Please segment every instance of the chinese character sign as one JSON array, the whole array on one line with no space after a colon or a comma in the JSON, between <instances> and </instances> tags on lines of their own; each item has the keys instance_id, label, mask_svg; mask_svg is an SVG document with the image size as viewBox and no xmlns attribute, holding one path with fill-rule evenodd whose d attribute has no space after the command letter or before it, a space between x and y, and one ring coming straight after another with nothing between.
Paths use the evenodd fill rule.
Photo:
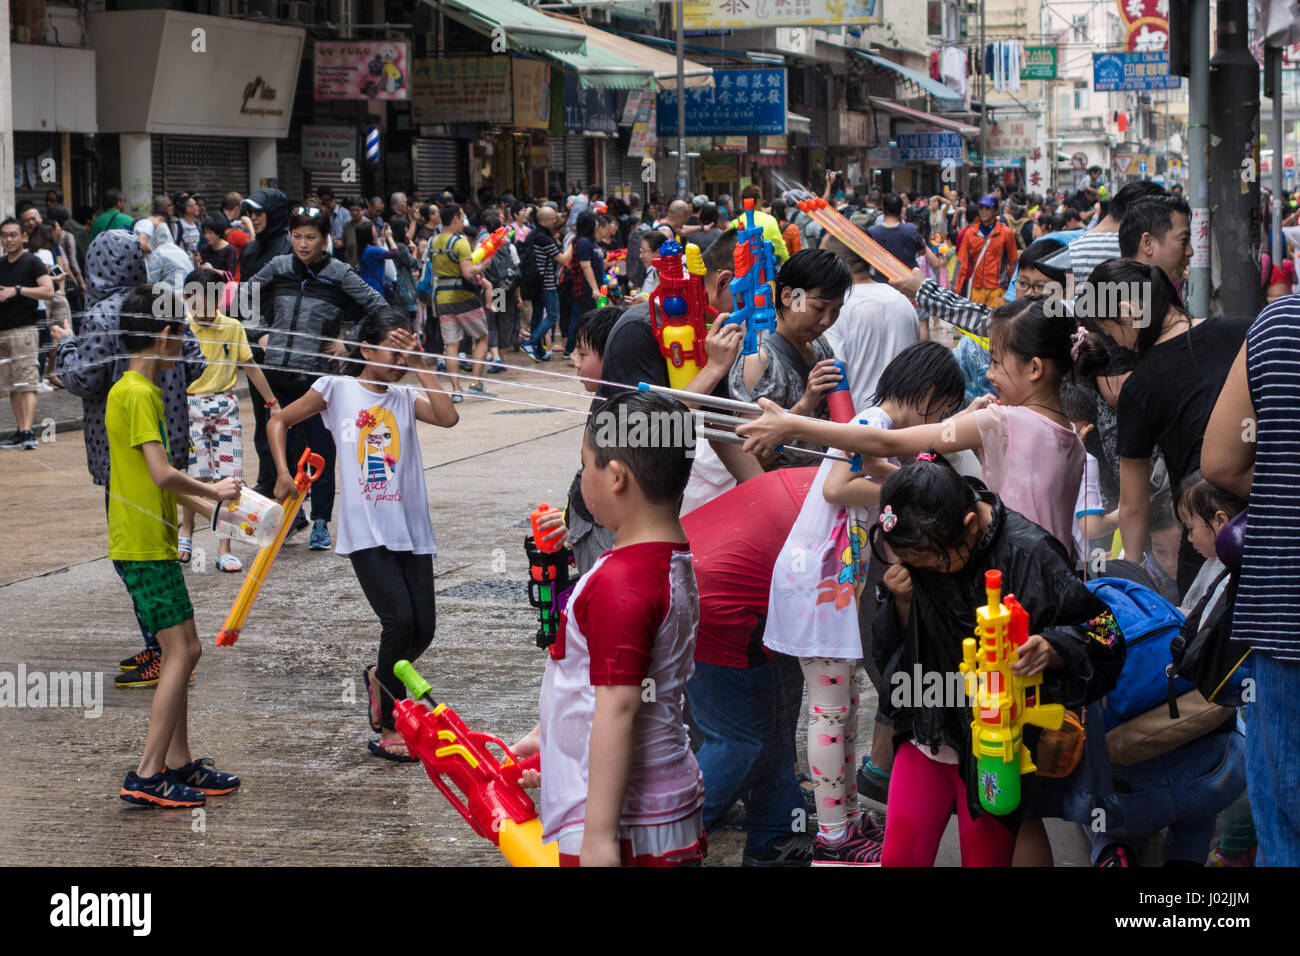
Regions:
<instances>
[{"instance_id":1,"label":"chinese character sign","mask_svg":"<svg viewBox=\"0 0 1300 956\"><path fill-rule=\"evenodd\" d=\"M469 123L511 123L513 119L513 102L510 57L464 57L459 58L415 60L412 70L412 121L418 125Z\"/></svg>"},{"instance_id":2,"label":"chinese character sign","mask_svg":"<svg viewBox=\"0 0 1300 956\"><path fill-rule=\"evenodd\" d=\"M330 125L331 126L306 126L302 128L301 141L302 165L304 169L323 171L336 171L342 168L343 159L355 158L357 136L355 127Z\"/></svg>"},{"instance_id":3,"label":"chinese character sign","mask_svg":"<svg viewBox=\"0 0 1300 956\"><path fill-rule=\"evenodd\" d=\"M880 22L881 12L878 0L684 0L684 25L686 29L708 29L758 27L835 25L846 24L861 26Z\"/></svg>"},{"instance_id":4,"label":"chinese character sign","mask_svg":"<svg viewBox=\"0 0 1300 956\"><path fill-rule=\"evenodd\" d=\"M1093 54L1094 88L1097 92L1143 90L1178 89L1182 78L1169 75L1169 55L1167 51L1141 52Z\"/></svg>"},{"instance_id":5,"label":"chinese character sign","mask_svg":"<svg viewBox=\"0 0 1300 956\"><path fill-rule=\"evenodd\" d=\"M715 70L713 87L695 87L686 90L686 136L774 135L785 134L787 108L786 71L782 69L763 70ZM657 96L657 133L660 137L677 135L677 97L675 89L660 89Z\"/></svg>"},{"instance_id":6,"label":"chinese character sign","mask_svg":"<svg viewBox=\"0 0 1300 956\"><path fill-rule=\"evenodd\" d=\"M372 42L329 41L316 43L314 49L314 96L318 100L408 100L408 47L406 43L386 41Z\"/></svg>"},{"instance_id":7,"label":"chinese character sign","mask_svg":"<svg viewBox=\"0 0 1300 956\"><path fill-rule=\"evenodd\" d=\"M1168 30L1169 0L1115 0L1125 32L1124 49L1130 52L1150 52L1167 50L1169 39Z\"/></svg>"},{"instance_id":8,"label":"chinese character sign","mask_svg":"<svg viewBox=\"0 0 1300 956\"><path fill-rule=\"evenodd\" d=\"M586 132L601 133L612 136L617 135L617 122L616 97L612 90L583 87L575 74L565 72L563 82L564 133L581 135Z\"/></svg>"},{"instance_id":9,"label":"chinese character sign","mask_svg":"<svg viewBox=\"0 0 1300 956\"><path fill-rule=\"evenodd\" d=\"M916 124L907 124L899 123L896 128L896 140L899 160L903 162L939 162L946 160L965 161L963 140L960 133Z\"/></svg>"}]
</instances>

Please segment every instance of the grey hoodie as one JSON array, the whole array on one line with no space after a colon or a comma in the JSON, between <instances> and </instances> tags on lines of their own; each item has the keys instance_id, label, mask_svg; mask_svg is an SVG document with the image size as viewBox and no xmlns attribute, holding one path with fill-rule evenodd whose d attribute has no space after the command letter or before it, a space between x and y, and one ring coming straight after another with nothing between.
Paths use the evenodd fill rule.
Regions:
<instances>
[{"instance_id":1,"label":"grey hoodie","mask_svg":"<svg viewBox=\"0 0 1300 956\"><path fill-rule=\"evenodd\" d=\"M78 336L67 335L58 342L56 373L69 390L83 399L83 428L89 470L96 484L108 487L110 466L108 443L103 421L108 390L129 369L130 358L120 342L118 315L124 298L134 286L147 281L145 258L136 235L125 230L108 230L95 237L86 254L87 307ZM186 327L181 357L171 369L161 372L158 383L163 391L169 446L173 465L183 471L188 463L190 443L186 387L201 375L206 363L198 343Z\"/></svg>"}]
</instances>

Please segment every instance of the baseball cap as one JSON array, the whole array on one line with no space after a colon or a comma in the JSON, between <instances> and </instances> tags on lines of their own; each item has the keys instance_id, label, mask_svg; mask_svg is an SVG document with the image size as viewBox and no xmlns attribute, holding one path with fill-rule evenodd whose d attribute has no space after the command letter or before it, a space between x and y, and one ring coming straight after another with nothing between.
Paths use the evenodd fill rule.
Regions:
<instances>
[{"instance_id":1,"label":"baseball cap","mask_svg":"<svg viewBox=\"0 0 1300 956\"><path fill-rule=\"evenodd\" d=\"M263 210L262 204L250 198L243 200L242 205L249 208L259 211Z\"/></svg>"},{"instance_id":2,"label":"baseball cap","mask_svg":"<svg viewBox=\"0 0 1300 956\"><path fill-rule=\"evenodd\" d=\"M978 206L986 208L996 208L998 201L997 196L991 193L989 194L985 194L979 201Z\"/></svg>"}]
</instances>

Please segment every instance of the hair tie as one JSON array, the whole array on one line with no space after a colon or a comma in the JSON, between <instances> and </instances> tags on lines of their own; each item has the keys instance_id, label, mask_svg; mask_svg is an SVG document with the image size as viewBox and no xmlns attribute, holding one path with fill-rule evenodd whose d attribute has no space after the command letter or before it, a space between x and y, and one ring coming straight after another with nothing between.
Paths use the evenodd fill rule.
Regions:
<instances>
[{"instance_id":1,"label":"hair tie","mask_svg":"<svg viewBox=\"0 0 1300 956\"><path fill-rule=\"evenodd\" d=\"M915 460L919 462L923 461L928 462L936 462L936 455L932 452L922 452L916 456Z\"/></svg>"},{"instance_id":2,"label":"hair tie","mask_svg":"<svg viewBox=\"0 0 1300 956\"><path fill-rule=\"evenodd\" d=\"M1072 343L1070 353L1072 361L1078 361L1082 346L1089 332L1080 324L1076 328L1076 330L1071 338Z\"/></svg>"},{"instance_id":3,"label":"hair tie","mask_svg":"<svg viewBox=\"0 0 1300 956\"><path fill-rule=\"evenodd\" d=\"M898 519L897 515L892 512L892 506L886 506L881 513L879 517L879 522L884 532L887 533L893 530L897 523Z\"/></svg>"}]
</instances>

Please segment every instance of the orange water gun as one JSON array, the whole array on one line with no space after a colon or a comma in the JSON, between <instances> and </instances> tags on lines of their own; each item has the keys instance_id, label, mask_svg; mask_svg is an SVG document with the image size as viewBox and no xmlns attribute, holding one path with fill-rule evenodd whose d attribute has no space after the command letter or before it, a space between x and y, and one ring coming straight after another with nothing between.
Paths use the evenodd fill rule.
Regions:
<instances>
[{"instance_id":1,"label":"orange water gun","mask_svg":"<svg viewBox=\"0 0 1300 956\"><path fill-rule=\"evenodd\" d=\"M477 264L483 260L492 258L507 242L512 240L514 235L513 227L507 227L503 226L494 231L471 255L471 263Z\"/></svg>"},{"instance_id":2,"label":"orange water gun","mask_svg":"<svg viewBox=\"0 0 1300 956\"><path fill-rule=\"evenodd\" d=\"M318 479L324 468L324 459L307 448L299 460L294 481L295 489L282 503L283 517L278 531L271 543L260 549L219 634L216 639L216 646L232 646L238 639L252 605L301 507L310 486Z\"/></svg>"},{"instance_id":3,"label":"orange water gun","mask_svg":"<svg viewBox=\"0 0 1300 956\"><path fill-rule=\"evenodd\" d=\"M415 699L400 699L394 706L395 725L412 755L420 760L433 783L477 834L492 842L513 866L559 867L558 843L542 843L542 826L535 804L519 782L524 769L539 769L534 760L520 761L499 738L470 730L453 710L431 698L431 686L403 659L394 666L394 673L406 685ZM503 754L500 760L488 748L489 743Z\"/></svg>"}]
</instances>

